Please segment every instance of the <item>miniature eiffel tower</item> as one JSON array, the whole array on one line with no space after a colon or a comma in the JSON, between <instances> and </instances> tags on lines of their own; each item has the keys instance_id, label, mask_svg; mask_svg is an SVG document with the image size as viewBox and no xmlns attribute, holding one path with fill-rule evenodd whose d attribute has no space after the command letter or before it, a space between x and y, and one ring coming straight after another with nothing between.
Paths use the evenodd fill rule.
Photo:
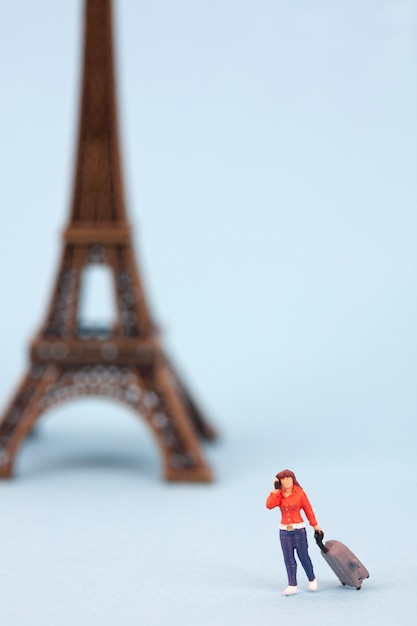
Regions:
<instances>
[{"instance_id":1,"label":"miniature eiffel tower","mask_svg":"<svg viewBox=\"0 0 417 626\"><path fill-rule=\"evenodd\" d=\"M211 481L211 472L202 455L198 438L215 439L215 432L206 422L161 347L157 331L148 308L132 247L131 230L126 218L119 150L113 64L111 0L86 0L83 79L78 149L70 222L64 232L63 252L51 301L44 324L30 346L30 366L0 422L0 477L11 477L16 452L42 413L54 405L80 396L93 395L110 397L129 406L142 416L151 429L162 454L165 479L181 481ZM83 273L92 264L106 264L113 276L117 315L116 323L110 328L83 327L79 319L80 291Z\"/></svg>"}]
</instances>

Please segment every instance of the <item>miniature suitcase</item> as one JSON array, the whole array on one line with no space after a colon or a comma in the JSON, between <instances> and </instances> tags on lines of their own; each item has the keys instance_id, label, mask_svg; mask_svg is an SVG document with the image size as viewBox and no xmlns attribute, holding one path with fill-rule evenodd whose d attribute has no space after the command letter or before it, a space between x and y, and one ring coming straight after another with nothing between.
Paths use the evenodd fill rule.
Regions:
<instances>
[{"instance_id":1,"label":"miniature suitcase","mask_svg":"<svg viewBox=\"0 0 417 626\"><path fill-rule=\"evenodd\" d=\"M314 536L317 544L321 551L323 557L339 579L343 585L348 585L360 590L363 580L369 577L369 572L353 553L341 542L335 540L331 540L323 544L324 532L316 531Z\"/></svg>"}]
</instances>

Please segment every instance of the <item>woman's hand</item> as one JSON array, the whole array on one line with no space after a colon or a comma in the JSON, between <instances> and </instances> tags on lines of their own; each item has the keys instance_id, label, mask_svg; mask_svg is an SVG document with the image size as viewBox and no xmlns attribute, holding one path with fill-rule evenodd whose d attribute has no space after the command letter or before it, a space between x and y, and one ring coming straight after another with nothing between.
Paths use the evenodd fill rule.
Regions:
<instances>
[{"instance_id":1,"label":"woman's hand","mask_svg":"<svg viewBox=\"0 0 417 626\"><path fill-rule=\"evenodd\" d=\"M317 531L323 532L322 528L318 525L313 526L313 528L316 532Z\"/></svg>"}]
</instances>

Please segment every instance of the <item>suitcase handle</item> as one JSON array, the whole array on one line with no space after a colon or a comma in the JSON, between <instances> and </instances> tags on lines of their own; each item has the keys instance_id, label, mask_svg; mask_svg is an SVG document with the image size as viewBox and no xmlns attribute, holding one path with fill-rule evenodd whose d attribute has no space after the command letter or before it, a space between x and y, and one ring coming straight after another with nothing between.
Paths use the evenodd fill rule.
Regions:
<instances>
[{"instance_id":1,"label":"suitcase handle","mask_svg":"<svg viewBox=\"0 0 417 626\"><path fill-rule=\"evenodd\" d=\"M317 544L323 553L326 553L330 550L328 550L323 543L324 533L325 532L321 531L316 530L314 534L314 538L315 538Z\"/></svg>"}]
</instances>

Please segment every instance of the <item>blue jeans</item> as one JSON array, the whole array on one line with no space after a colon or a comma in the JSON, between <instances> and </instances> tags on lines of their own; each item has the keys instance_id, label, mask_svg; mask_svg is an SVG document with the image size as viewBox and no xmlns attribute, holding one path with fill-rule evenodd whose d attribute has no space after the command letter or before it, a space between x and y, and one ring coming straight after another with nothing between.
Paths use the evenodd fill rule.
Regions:
<instances>
[{"instance_id":1,"label":"blue jeans","mask_svg":"<svg viewBox=\"0 0 417 626\"><path fill-rule=\"evenodd\" d=\"M315 579L312 563L308 551L307 533L305 528L291 530L290 531L280 530L280 539L286 568L288 577L288 584L292 586L297 586L297 563L294 554L295 550L306 573L308 580L311 581Z\"/></svg>"}]
</instances>

